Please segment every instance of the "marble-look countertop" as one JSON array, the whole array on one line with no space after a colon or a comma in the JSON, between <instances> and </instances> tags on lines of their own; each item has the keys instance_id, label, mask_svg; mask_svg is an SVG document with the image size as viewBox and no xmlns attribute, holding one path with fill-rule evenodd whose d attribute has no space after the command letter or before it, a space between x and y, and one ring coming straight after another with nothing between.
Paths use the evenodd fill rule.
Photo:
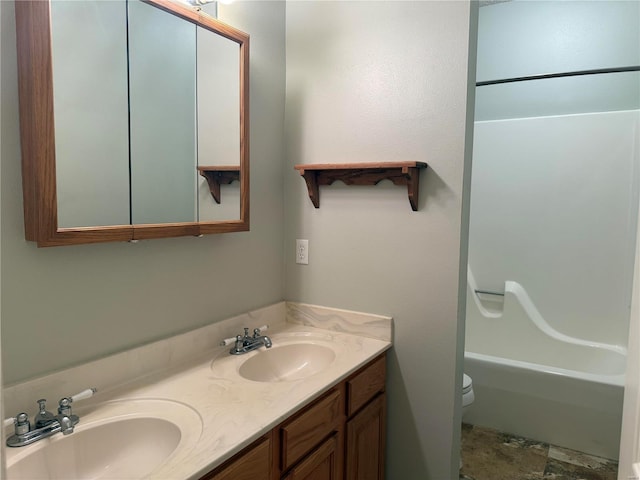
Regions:
<instances>
[{"instance_id":1,"label":"marble-look countertop","mask_svg":"<svg viewBox=\"0 0 640 480\"><path fill-rule=\"evenodd\" d=\"M160 400L180 404L195 413L201 422L201 430L195 444L175 451L164 463L145 478L169 480L197 479L238 452L372 359L391 347L391 318L299 304L285 303L270 308L270 314L280 314L286 310L280 321L273 317L268 333L275 347L280 342L318 343L331 346L336 355L332 363L323 370L309 377L294 381L270 382L257 382L244 379L238 372L240 365L259 352L238 356L228 355L229 347L216 347L202 350L187 360L155 370L150 367L148 372L117 385L109 385L105 391L78 405L74 410L82 418L89 419L105 405L116 404L123 405ZM9 388L9 399L14 401L36 393L55 382L51 376ZM17 449L7 449L7 465L12 466L12 455L24 456L26 452L15 452L32 447ZM242 324L253 328L260 325L247 324L245 317L239 318L238 324L233 326L236 330ZM254 322L264 320L264 315L255 315ZM133 358L143 358L146 353L138 352ZM194 338L204 332L187 333ZM111 359L111 369L118 361ZM175 341L187 345L185 339ZM84 370L78 374L88 375Z\"/></svg>"}]
</instances>

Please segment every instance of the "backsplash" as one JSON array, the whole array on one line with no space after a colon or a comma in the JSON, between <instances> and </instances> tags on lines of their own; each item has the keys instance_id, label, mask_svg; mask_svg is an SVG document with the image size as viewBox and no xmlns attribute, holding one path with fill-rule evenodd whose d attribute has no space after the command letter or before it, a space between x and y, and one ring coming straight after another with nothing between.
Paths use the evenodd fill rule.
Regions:
<instances>
[{"instance_id":1,"label":"backsplash","mask_svg":"<svg viewBox=\"0 0 640 480\"><path fill-rule=\"evenodd\" d=\"M286 302L286 322L309 326L351 334L359 335L386 341L392 341L392 324L391 317L370 314L293 302Z\"/></svg>"}]
</instances>

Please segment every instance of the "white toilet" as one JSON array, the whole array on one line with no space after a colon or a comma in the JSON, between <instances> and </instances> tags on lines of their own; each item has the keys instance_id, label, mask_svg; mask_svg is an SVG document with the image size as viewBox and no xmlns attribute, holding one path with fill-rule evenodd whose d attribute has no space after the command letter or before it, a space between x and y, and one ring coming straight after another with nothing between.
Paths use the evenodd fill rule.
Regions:
<instances>
[{"instance_id":1,"label":"white toilet","mask_svg":"<svg viewBox=\"0 0 640 480\"><path fill-rule=\"evenodd\" d=\"M469 409L475 398L474 395L472 379L467 375L463 373L462 407L462 411L463 419L465 414Z\"/></svg>"},{"instance_id":2,"label":"white toilet","mask_svg":"<svg viewBox=\"0 0 640 480\"><path fill-rule=\"evenodd\" d=\"M469 409L475 398L474 395L472 379L468 375L464 374L463 375L462 403L462 414L463 420L465 414ZM463 465L462 458L460 458L460 462L459 464L461 469Z\"/></svg>"}]
</instances>

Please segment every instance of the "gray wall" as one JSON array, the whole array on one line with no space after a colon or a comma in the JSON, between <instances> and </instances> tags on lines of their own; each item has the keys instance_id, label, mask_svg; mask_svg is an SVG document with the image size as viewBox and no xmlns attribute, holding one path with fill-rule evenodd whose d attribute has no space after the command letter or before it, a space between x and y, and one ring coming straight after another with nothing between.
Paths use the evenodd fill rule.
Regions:
<instances>
[{"instance_id":1,"label":"gray wall","mask_svg":"<svg viewBox=\"0 0 640 480\"><path fill-rule=\"evenodd\" d=\"M388 372L387 473L391 479L442 480L457 475L458 428L461 372L456 350L463 334L458 318L459 264L466 264L463 227L463 170L465 155L465 121L471 133L472 117L467 118L467 75L469 55L470 5L466 2L292 2L287 5L287 75L285 197L285 221L286 299L390 315L395 319L394 349L389 353ZM422 174L418 212L411 211L405 189L384 182L373 187L335 185L320 188L320 209L312 207L303 180L293 168L293 164L386 161L413 160L429 162L429 169ZM309 239L309 265L295 265L295 238Z\"/></svg>"},{"instance_id":2,"label":"gray wall","mask_svg":"<svg viewBox=\"0 0 640 480\"><path fill-rule=\"evenodd\" d=\"M283 181L282 176L285 69L285 8L283 2L240 2L220 10L220 18L251 34L251 232L149 241L136 244L121 243L40 249L24 240L20 161L15 41L14 2L1 1L2 18L2 78L2 258L2 345L4 380L9 384L185 331L258 307L282 300L283 294L282 224Z\"/></svg>"}]
</instances>

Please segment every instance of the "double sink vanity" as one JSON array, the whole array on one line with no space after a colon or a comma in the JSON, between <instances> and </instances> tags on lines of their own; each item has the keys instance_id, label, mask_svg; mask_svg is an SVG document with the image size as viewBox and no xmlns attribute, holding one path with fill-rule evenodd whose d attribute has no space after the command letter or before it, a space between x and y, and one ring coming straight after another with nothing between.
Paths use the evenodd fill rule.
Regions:
<instances>
[{"instance_id":1,"label":"double sink vanity","mask_svg":"<svg viewBox=\"0 0 640 480\"><path fill-rule=\"evenodd\" d=\"M191 479L365 479L384 478L385 374L385 351L391 347L391 318L295 303L283 302L177 336L5 389L5 413L34 412L37 399L47 396L53 401L95 385L97 392L92 398L73 403L73 413L80 418L72 433L65 435L59 433L24 447L5 449L8 479ZM271 348L262 346L242 355L230 354L230 346L220 346L221 340L267 324ZM12 435L14 427L5 425L5 439Z\"/></svg>"}]
</instances>

